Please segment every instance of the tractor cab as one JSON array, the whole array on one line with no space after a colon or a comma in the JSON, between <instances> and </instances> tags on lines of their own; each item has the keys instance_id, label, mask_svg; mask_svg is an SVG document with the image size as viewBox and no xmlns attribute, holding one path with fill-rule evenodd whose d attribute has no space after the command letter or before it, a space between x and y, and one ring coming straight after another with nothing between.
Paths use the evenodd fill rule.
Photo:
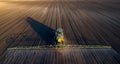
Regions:
<instances>
[{"instance_id":1,"label":"tractor cab","mask_svg":"<svg viewBox=\"0 0 120 64\"><path fill-rule=\"evenodd\" d=\"M57 30L56 28L55 35L56 45L62 45L64 41L63 29L59 28Z\"/></svg>"}]
</instances>

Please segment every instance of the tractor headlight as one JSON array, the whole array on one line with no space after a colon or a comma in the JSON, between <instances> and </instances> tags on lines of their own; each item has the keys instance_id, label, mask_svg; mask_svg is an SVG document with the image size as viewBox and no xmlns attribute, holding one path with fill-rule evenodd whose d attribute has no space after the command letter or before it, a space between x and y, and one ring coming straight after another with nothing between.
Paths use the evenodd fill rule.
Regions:
<instances>
[{"instance_id":1,"label":"tractor headlight","mask_svg":"<svg viewBox=\"0 0 120 64\"><path fill-rule=\"evenodd\" d=\"M58 38L57 42L58 41L60 43L64 42L63 41L63 39L62 38Z\"/></svg>"}]
</instances>

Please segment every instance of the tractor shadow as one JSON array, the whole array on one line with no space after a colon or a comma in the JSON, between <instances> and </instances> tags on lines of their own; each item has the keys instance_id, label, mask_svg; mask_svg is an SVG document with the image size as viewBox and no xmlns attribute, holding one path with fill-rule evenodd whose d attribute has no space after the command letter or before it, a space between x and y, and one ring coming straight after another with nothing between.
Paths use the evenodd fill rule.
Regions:
<instances>
[{"instance_id":1,"label":"tractor shadow","mask_svg":"<svg viewBox=\"0 0 120 64\"><path fill-rule=\"evenodd\" d=\"M55 34L54 32L56 31L47 26L42 23L41 23L38 21L30 17L27 17L26 21L27 21L35 32L44 40L47 45L53 45L55 43L53 41Z\"/></svg>"}]
</instances>

